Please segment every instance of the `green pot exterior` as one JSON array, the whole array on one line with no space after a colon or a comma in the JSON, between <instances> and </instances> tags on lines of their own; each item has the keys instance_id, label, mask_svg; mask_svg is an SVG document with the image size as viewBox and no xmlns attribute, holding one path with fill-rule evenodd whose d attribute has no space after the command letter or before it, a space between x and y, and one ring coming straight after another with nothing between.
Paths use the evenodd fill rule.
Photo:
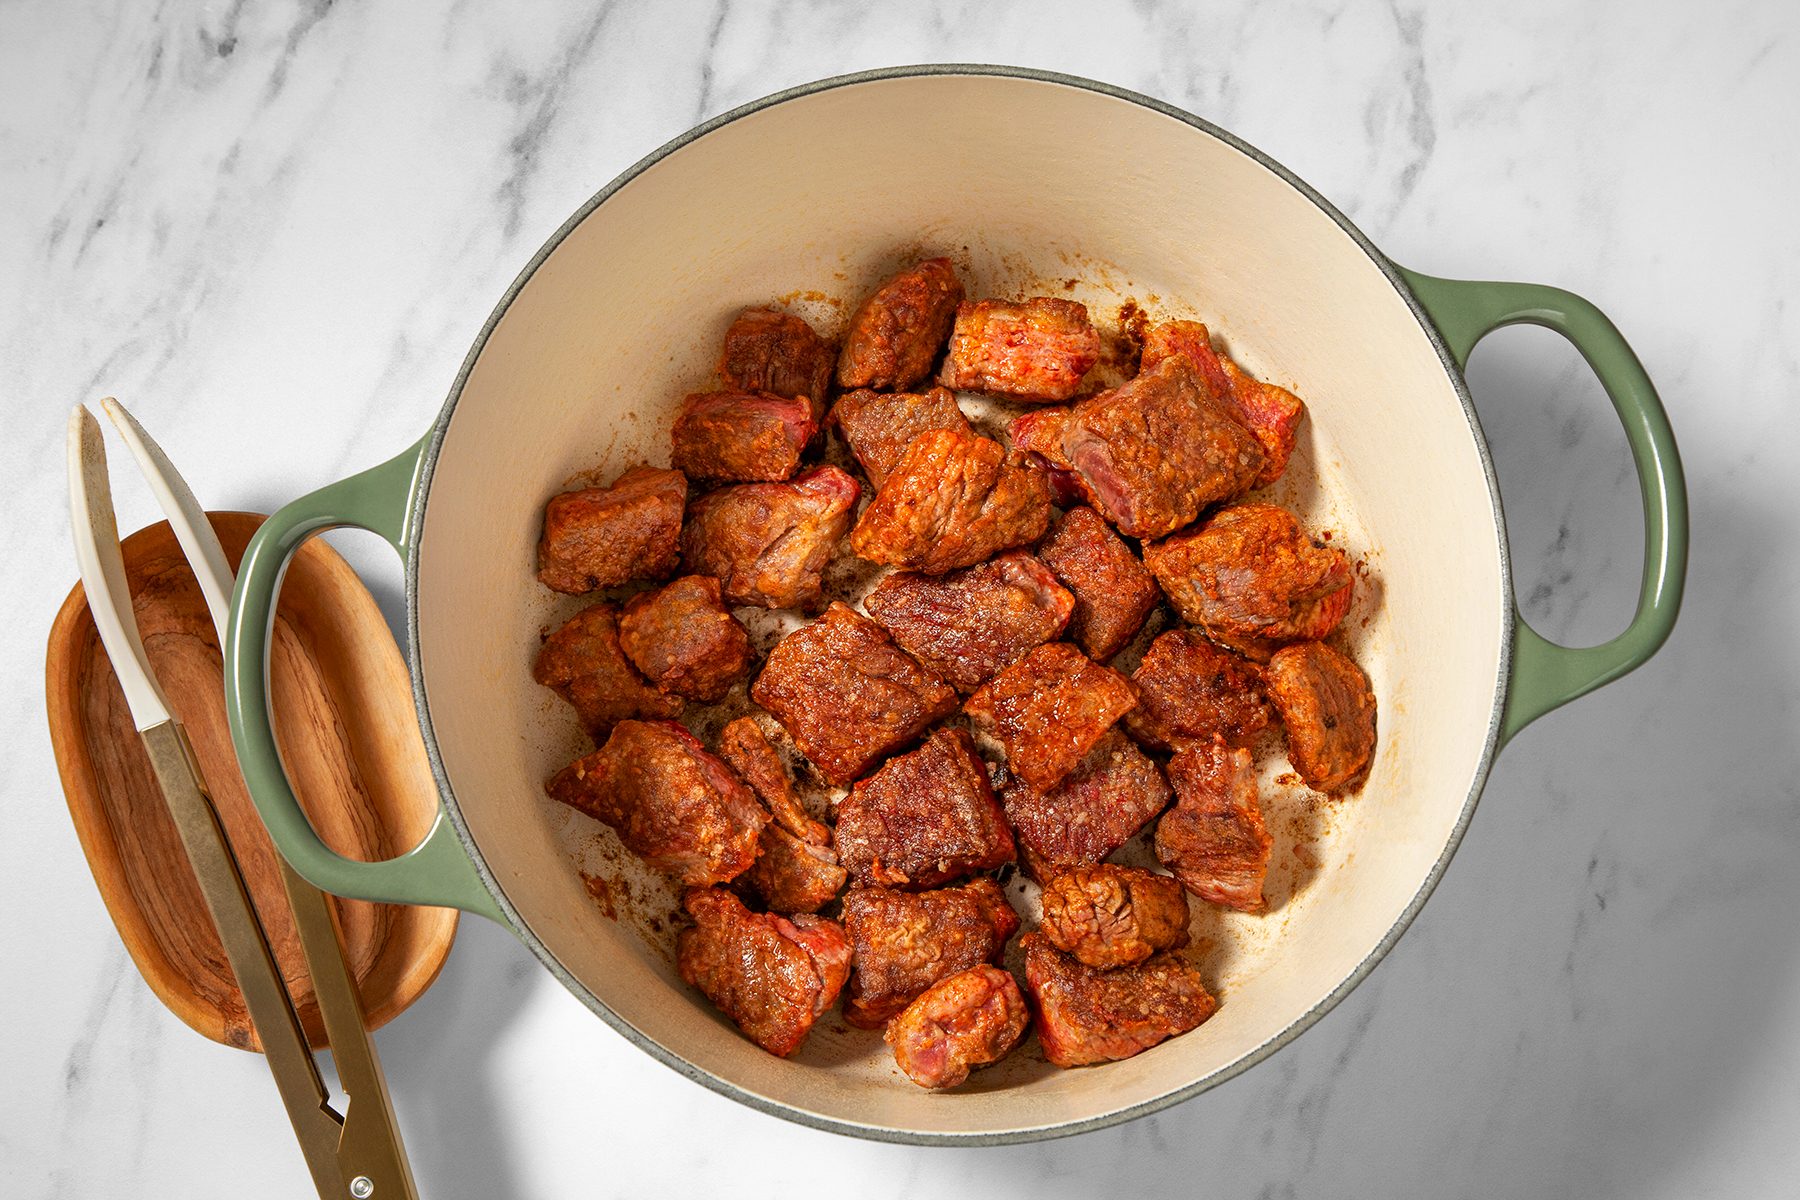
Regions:
<instances>
[{"instance_id":1,"label":"green pot exterior","mask_svg":"<svg viewBox=\"0 0 1800 1200\"><path fill-rule=\"evenodd\" d=\"M1439 332L1459 369L1465 369L1470 351L1486 334L1507 325L1525 323L1552 329L1567 338L1582 354L1618 411L1637 470L1644 509L1645 557L1637 609L1627 629L1608 643L1586 648L1566 648L1541 636L1515 611L1511 676L1499 733L1502 746L1537 717L1633 670L1653 655L1669 637L1677 618L1684 589L1688 543L1687 497L1681 464L1665 410L1641 363L1612 322L1589 301L1566 291L1544 285L1443 279L1400 268L1399 272Z\"/></svg>"}]
</instances>

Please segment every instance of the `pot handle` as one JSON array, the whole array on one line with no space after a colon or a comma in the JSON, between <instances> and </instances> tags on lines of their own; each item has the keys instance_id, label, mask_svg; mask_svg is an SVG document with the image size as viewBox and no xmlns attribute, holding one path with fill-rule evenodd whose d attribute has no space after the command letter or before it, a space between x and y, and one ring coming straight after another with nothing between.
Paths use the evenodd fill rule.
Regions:
<instances>
[{"instance_id":1,"label":"pot handle","mask_svg":"<svg viewBox=\"0 0 1800 1200\"><path fill-rule=\"evenodd\" d=\"M1633 670L1660 649L1674 627L1683 594L1688 546L1687 496L1681 464L1665 410L1639 360L1611 321L1587 300L1552 286L1505 282L1458 281L1398 269L1443 338L1461 370L1474 346L1491 331L1515 323L1535 324L1559 332L1577 348L1597 376L1620 417L1638 475L1644 510L1645 558L1637 610L1624 633L1596 647L1570 648L1551 642L1530 627L1516 606L1511 678L1499 732L1502 746L1535 718Z\"/></svg>"},{"instance_id":2,"label":"pot handle","mask_svg":"<svg viewBox=\"0 0 1800 1200\"><path fill-rule=\"evenodd\" d=\"M278 850L299 873L318 888L340 895L374 901L454 907L505 923L499 907L481 879L441 806L430 830L412 850L383 862L361 862L343 857L324 844L301 809L278 753L268 691L269 652L279 589L290 558L308 538L336 527L355 526L374 532L390 544L405 562L408 555L410 502L428 438L389 461L301 497L277 511L256 532L243 555L234 592L224 648L227 714L239 765L249 793Z\"/></svg>"}]
</instances>

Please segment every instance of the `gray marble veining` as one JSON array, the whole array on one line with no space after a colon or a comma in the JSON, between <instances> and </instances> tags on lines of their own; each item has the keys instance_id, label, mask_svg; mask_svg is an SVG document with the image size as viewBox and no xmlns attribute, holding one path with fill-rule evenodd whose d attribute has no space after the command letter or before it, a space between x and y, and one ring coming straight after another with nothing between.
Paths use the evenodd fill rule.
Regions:
<instances>
[{"instance_id":1,"label":"gray marble veining","mask_svg":"<svg viewBox=\"0 0 1800 1200\"><path fill-rule=\"evenodd\" d=\"M913 61L996 61L1066 70L1152 93L1228 127L1296 169L1409 267L1557 282L1601 303L1638 347L1676 422L1693 492L1693 563L1683 625L1653 666L1528 730L1501 759L1465 845L1422 917L1385 964L1322 1024L1258 1069L1168 1113L1098 1134L1034 1147L950 1152L865 1144L780 1124L683 1082L599 1024L498 930L471 920L441 981L379 1039L427 1196L684 1195L725 1188L747 1198L849 1189L872 1200L930 1195L1561 1196L1627 1198L1786 1194L1800 1175L1800 926L1800 557L1787 552L1800 424L1800 241L1791 219L1800 173L1791 126L1800 105L1800 9L1778 3L1140 3L704 4L166 3L19 0L0 7L0 462L7 485L4 672L15 693L0 770L0 1025L10 1031L0 1112L0 1191L10 1196L307 1196L306 1176L261 1063L198 1039L159 1006L127 961L86 872L56 785L40 704L42 636L71 579L60 444L68 405L116 392L153 428L212 505L264 509L400 449L427 425L490 306L546 235L621 168L698 121L778 88L846 70ZM1549 636L1591 642L1621 627L1635 593L1641 527L1628 455L1605 402L1573 351L1540 332L1504 331L1475 352L1470 374L1505 492L1523 611ZM355 539L349 547L391 604L398 571ZM125 484L125 521L148 520L148 498Z\"/></svg>"}]
</instances>

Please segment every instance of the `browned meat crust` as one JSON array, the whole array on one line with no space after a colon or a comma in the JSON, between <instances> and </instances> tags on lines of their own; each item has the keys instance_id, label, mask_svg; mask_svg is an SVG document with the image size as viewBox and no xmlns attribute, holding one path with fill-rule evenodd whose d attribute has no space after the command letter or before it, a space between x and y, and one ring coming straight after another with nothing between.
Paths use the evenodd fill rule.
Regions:
<instances>
[{"instance_id":1,"label":"browned meat crust","mask_svg":"<svg viewBox=\"0 0 1800 1200\"><path fill-rule=\"evenodd\" d=\"M672 718L679 715L683 706L681 697L663 693L643 679L627 658L621 646L618 607L601 602L583 610L546 638L535 661L532 674L538 683L551 688L574 708L580 721L597 743L603 742L618 722L633 718Z\"/></svg>"},{"instance_id":2,"label":"browned meat crust","mask_svg":"<svg viewBox=\"0 0 1800 1200\"><path fill-rule=\"evenodd\" d=\"M698 498L690 506L680 542L690 571L719 578L727 603L775 608L812 608L822 599L822 574L835 546L849 527L861 487L839 467L812 468L783 483L753 483L722 488Z\"/></svg>"},{"instance_id":3,"label":"browned meat crust","mask_svg":"<svg viewBox=\"0 0 1800 1200\"><path fill-rule=\"evenodd\" d=\"M1263 886L1272 843L1261 816L1250 752L1215 739L1210 744L1185 746L1172 757L1167 771L1176 791L1176 805L1159 821L1154 841L1157 857L1191 893L1208 902L1248 912L1263 908Z\"/></svg>"},{"instance_id":4,"label":"browned meat crust","mask_svg":"<svg viewBox=\"0 0 1800 1200\"><path fill-rule=\"evenodd\" d=\"M877 772L858 782L838 808L834 839L841 863L863 884L913 888L930 887L970 873L991 869L1014 860L1014 838L969 735L961 729L939 729L917 750L891 758Z\"/></svg>"},{"instance_id":5,"label":"browned meat crust","mask_svg":"<svg viewBox=\"0 0 1800 1200\"><path fill-rule=\"evenodd\" d=\"M919 1086L944 1090L964 1083L972 1068L999 1061L1021 1041L1030 1018L1025 1001L1012 975L997 967L981 964L936 983L889 1023L884 1036L903 1072Z\"/></svg>"},{"instance_id":6,"label":"browned meat crust","mask_svg":"<svg viewBox=\"0 0 1800 1200\"><path fill-rule=\"evenodd\" d=\"M878 489L916 437L932 430L972 431L952 392L939 386L922 394L880 393L863 388L840 397L832 409L832 417L872 486Z\"/></svg>"},{"instance_id":7,"label":"browned meat crust","mask_svg":"<svg viewBox=\"0 0 1800 1200\"><path fill-rule=\"evenodd\" d=\"M863 601L866 611L887 629L897 643L960 690L970 692L1032 648L1059 636L1070 619L1075 600L1040 562L1023 551L1012 551L981 564L935 577L909 571L890 573Z\"/></svg>"},{"instance_id":8,"label":"browned meat crust","mask_svg":"<svg viewBox=\"0 0 1800 1200\"><path fill-rule=\"evenodd\" d=\"M851 545L856 554L872 562L937 574L978 563L1000 551L1037 540L1048 527L1051 516L1049 489L1042 473L1005 462L1005 451L997 442L965 432L934 429L914 438L852 530Z\"/></svg>"},{"instance_id":9,"label":"browned meat crust","mask_svg":"<svg viewBox=\"0 0 1800 1200\"><path fill-rule=\"evenodd\" d=\"M789 918L750 912L736 896L721 888L693 888L684 895L684 906L696 923L678 937L678 968L683 980L699 989L757 1044L774 1055L785 1057L799 1048L819 1017L834 1003L848 975L851 949L839 924L810 914Z\"/></svg>"},{"instance_id":10,"label":"browned meat crust","mask_svg":"<svg viewBox=\"0 0 1800 1200\"><path fill-rule=\"evenodd\" d=\"M1116 729L1106 734L1067 777L1050 789L1035 789L1016 777L1008 781L1002 792L1003 807L1036 875L1058 868L1096 863L1119 848L1166 806L1173 795L1159 767Z\"/></svg>"},{"instance_id":11,"label":"browned meat crust","mask_svg":"<svg viewBox=\"0 0 1800 1200\"><path fill-rule=\"evenodd\" d=\"M640 466L627 470L610 487L582 489L554 496L546 505L544 526L538 549L539 579L547 588L575 595L640 579L665 579L672 575L679 560L679 537L688 482L680 472Z\"/></svg>"},{"instance_id":12,"label":"browned meat crust","mask_svg":"<svg viewBox=\"0 0 1800 1200\"><path fill-rule=\"evenodd\" d=\"M862 302L851 319L837 367L837 383L846 389L904 390L927 376L950 331L964 291L948 258L927 259L893 276Z\"/></svg>"},{"instance_id":13,"label":"browned meat crust","mask_svg":"<svg viewBox=\"0 0 1800 1200\"><path fill-rule=\"evenodd\" d=\"M980 878L963 885L916 893L880 887L855 887L843 898L842 919L854 948L854 969L844 1007L846 1019L855 1026L878 1028L934 983L954 973L985 962L998 962L1009 939L1017 932L1020 920L992 879Z\"/></svg>"},{"instance_id":14,"label":"browned meat crust","mask_svg":"<svg viewBox=\"0 0 1800 1200\"><path fill-rule=\"evenodd\" d=\"M1287 641L1320 639L1340 622L1351 602L1353 574L1345 554L1308 536L1292 513L1272 504L1241 504L1221 509L1201 524L1145 548L1144 560L1183 619L1203 627L1210 636L1261 661Z\"/></svg>"},{"instance_id":15,"label":"browned meat crust","mask_svg":"<svg viewBox=\"0 0 1800 1200\"><path fill-rule=\"evenodd\" d=\"M1041 933L1060 949L1089 966L1103 970L1143 962L1157 952L1182 948L1188 941L1188 903L1181 884L1173 878L1136 868L1102 864L1070 868L1043 882Z\"/></svg>"},{"instance_id":16,"label":"browned meat crust","mask_svg":"<svg viewBox=\"0 0 1800 1200\"><path fill-rule=\"evenodd\" d=\"M545 787L550 796L612 827L626 848L687 886L729 882L749 868L757 854L759 835L768 818L751 793L723 761L709 753L690 733L674 721L621 721L601 749L579 759L553 777Z\"/></svg>"},{"instance_id":17,"label":"browned meat crust","mask_svg":"<svg viewBox=\"0 0 1800 1200\"><path fill-rule=\"evenodd\" d=\"M1126 677L1099 665L1065 642L1037 647L989 681L967 701L963 709L980 730L998 739L1006 751L1008 769L1031 787L1040 790L1052 788L1070 773L1118 720L1135 706L1136 698Z\"/></svg>"},{"instance_id":18,"label":"browned meat crust","mask_svg":"<svg viewBox=\"0 0 1800 1200\"><path fill-rule=\"evenodd\" d=\"M1212 1015L1217 1006L1194 967L1174 953L1161 953L1139 964L1106 971L1097 970L1060 951L1041 933L1025 936L1027 988L1045 1057L1056 1066L1072 1067L1129 1058L1171 1037L1195 1028Z\"/></svg>"},{"instance_id":19,"label":"browned meat crust","mask_svg":"<svg viewBox=\"0 0 1800 1200\"><path fill-rule=\"evenodd\" d=\"M661 690L706 703L719 701L748 669L751 653L747 631L723 605L719 581L709 576L684 576L656 591L638 594L625 604L619 623L619 639L626 656Z\"/></svg>"},{"instance_id":20,"label":"browned meat crust","mask_svg":"<svg viewBox=\"0 0 1800 1200\"><path fill-rule=\"evenodd\" d=\"M1098 361L1102 345L1083 304L1060 298L1032 297L1020 303L987 300L959 305L940 382L948 388L1000 394L1027 401L1063 401L1073 396L1086 372Z\"/></svg>"},{"instance_id":21,"label":"browned meat crust","mask_svg":"<svg viewBox=\"0 0 1800 1200\"><path fill-rule=\"evenodd\" d=\"M1184 629L1164 632L1151 644L1132 679L1138 695L1139 705L1124 719L1127 730L1136 740L1158 749L1172 750L1190 742L1207 742L1218 735L1231 745L1249 745L1270 723L1272 714L1262 692L1261 676L1254 664L1229 651L1220 649L1199 633Z\"/></svg>"},{"instance_id":22,"label":"browned meat crust","mask_svg":"<svg viewBox=\"0 0 1800 1200\"><path fill-rule=\"evenodd\" d=\"M1038 556L1073 595L1075 602L1069 633L1088 655L1101 663L1112 658L1135 636L1160 598L1160 592L1150 572L1093 508L1081 505L1066 512L1037 550Z\"/></svg>"},{"instance_id":23,"label":"browned meat crust","mask_svg":"<svg viewBox=\"0 0 1800 1200\"><path fill-rule=\"evenodd\" d=\"M880 757L907 746L937 720L955 710L956 692L895 645L876 622L835 601L821 618L787 635L773 648L751 690L752 697L779 720L802 752L836 785L847 785Z\"/></svg>"},{"instance_id":24,"label":"browned meat crust","mask_svg":"<svg viewBox=\"0 0 1800 1200\"><path fill-rule=\"evenodd\" d=\"M1376 702L1366 674L1350 659L1320 642L1300 642L1275 653L1267 671L1269 694L1285 725L1289 759L1311 788L1326 792L1343 791L1364 777L1376 742Z\"/></svg>"}]
</instances>

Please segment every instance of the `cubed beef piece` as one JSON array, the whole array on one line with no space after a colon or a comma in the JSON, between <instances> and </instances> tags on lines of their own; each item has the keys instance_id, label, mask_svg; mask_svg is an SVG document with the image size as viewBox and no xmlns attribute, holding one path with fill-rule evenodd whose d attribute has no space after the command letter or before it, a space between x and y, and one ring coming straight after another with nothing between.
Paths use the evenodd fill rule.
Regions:
<instances>
[{"instance_id":1,"label":"cubed beef piece","mask_svg":"<svg viewBox=\"0 0 1800 1200\"><path fill-rule=\"evenodd\" d=\"M1204 745L1188 745L1174 754L1167 770L1176 791L1176 805L1159 821L1154 839L1157 857L1192 894L1211 903L1251 912L1263 907L1262 889L1272 843L1258 808L1256 779L1249 751L1216 739Z\"/></svg>"},{"instance_id":2,"label":"cubed beef piece","mask_svg":"<svg viewBox=\"0 0 1800 1200\"><path fill-rule=\"evenodd\" d=\"M1119 848L1168 805L1172 793L1159 767L1116 729L1106 734L1068 776L1050 789L1035 789L1017 777L1009 779L1002 792L1003 807L1035 876L1040 879L1057 869L1099 862Z\"/></svg>"},{"instance_id":3,"label":"cubed beef piece","mask_svg":"<svg viewBox=\"0 0 1800 1200\"><path fill-rule=\"evenodd\" d=\"M837 366L837 381L844 389L865 388L900 391L926 378L950 331L964 293L949 259L935 257L896 274L862 302L851 318Z\"/></svg>"},{"instance_id":4,"label":"cubed beef piece","mask_svg":"<svg viewBox=\"0 0 1800 1200\"><path fill-rule=\"evenodd\" d=\"M1103 662L1113 657L1135 636L1161 597L1153 576L1093 508L1082 506L1067 511L1039 547L1037 555L1072 594L1075 602L1069 633L1092 658Z\"/></svg>"},{"instance_id":5,"label":"cubed beef piece","mask_svg":"<svg viewBox=\"0 0 1800 1200\"><path fill-rule=\"evenodd\" d=\"M1206 506L1238 495L1254 484L1265 460L1258 440L1215 398L1184 359L1168 359L1116 389L1083 400L1039 430L1013 428L1014 443L1041 456L1049 465L1078 474L1086 499L1124 533L1137 538L1158 538L1192 522Z\"/></svg>"},{"instance_id":6,"label":"cubed beef piece","mask_svg":"<svg viewBox=\"0 0 1800 1200\"><path fill-rule=\"evenodd\" d=\"M1027 988L1045 1057L1053 1064L1064 1068L1125 1059L1202 1024L1218 1007L1195 968L1175 953L1164 952L1136 965L1101 971L1059 951L1042 933L1025 937Z\"/></svg>"},{"instance_id":7,"label":"cubed beef piece","mask_svg":"<svg viewBox=\"0 0 1800 1200\"><path fill-rule=\"evenodd\" d=\"M1376 703L1368 678L1354 661L1321 642L1309 641L1289 646L1273 654L1267 669L1267 690L1285 726L1289 760L1309 786L1324 793L1344 790L1361 779L1372 757L1376 738Z\"/></svg>"},{"instance_id":8,"label":"cubed beef piece","mask_svg":"<svg viewBox=\"0 0 1800 1200\"><path fill-rule=\"evenodd\" d=\"M1099 359L1102 344L1083 304L1059 298L1033 297L1019 303L989 300L960 304L939 382L950 388L999 394L1023 400L1043 402L1066 400L1075 393L1084 375Z\"/></svg>"},{"instance_id":9,"label":"cubed beef piece","mask_svg":"<svg viewBox=\"0 0 1800 1200\"><path fill-rule=\"evenodd\" d=\"M868 561L935 574L981 562L1003 550L1034 541L1047 530L1051 516L1049 489L1042 473L1005 462L1005 451L997 442L962 431L936 430L916 436L858 520L850 536L853 550Z\"/></svg>"},{"instance_id":10,"label":"cubed beef piece","mask_svg":"<svg viewBox=\"0 0 1800 1200\"><path fill-rule=\"evenodd\" d=\"M849 527L861 488L847 472L828 466L804 471L788 482L744 484L719 489L695 500L689 507L687 523L680 535L688 569L720 579L727 603L773 608L814 607L822 598L821 576L834 548Z\"/></svg>"},{"instance_id":11,"label":"cubed beef piece","mask_svg":"<svg viewBox=\"0 0 1800 1200\"><path fill-rule=\"evenodd\" d=\"M1258 485L1270 484L1282 474L1292 454L1305 407L1295 395L1277 386L1264 383L1242 370L1229 356L1216 353L1206 327L1196 321L1172 321L1154 324L1147 330L1139 370L1148 370L1169 357L1184 357L1208 383L1213 393L1228 402L1229 410L1259 439L1266 459L1257 480Z\"/></svg>"},{"instance_id":12,"label":"cubed beef piece","mask_svg":"<svg viewBox=\"0 0 1800 1200\"><path fill-rule=\"evenodd\" d=\"M833 1005L849 973L851 951L841 925L810 914L793 917L753 913L735 896L721 888L694 889L684 895L684 906L696 923L678 937L678 968L683 980L700 990L753 1041L771 1054L784 1057L798 1049L819 1017Z\"/></svg>"},{"instance_id":13,"label":"cubed beef piece","mask_svg":"<svg viewBox=\"0 0 1800 1200\"><path fill-rule=\"evenodd\" d=\"M962 971L933 985L889 1023L884 1036L901 1070L918 1085L932 1089L948 1089L965 1082L972 1068L998 1062L1021 1041L1030 1018L1025 1001L1012 974L995 966L982 965Z\"/></svg>"},{"instance_id":14,"label":"cubed beef piece","mask_svg":"<svg viewBox=\"0 0 1800 1200\"><path fill-rule=\"evenodd\" d=\"M860 781L838 807L834 841L841 864L865 885L925 888L1014 860L1014 840L983 763L965 730L939 729L917 750L891 758L877 772Z\"/></svg>"},{"instance_id":15,"label":"cubed beef piece","mask_svg":"<svg viewBox=\"0 0 1800 1200\"><path fill-rule=\"evenodd\" d=\"M1067 509L1084 503L1086 492L1081 477L1069 467L1062 450L1061 439L1074 410L1067 407L1050 407L1027 412L1014 418L1007 427L1007 434L1016 455L1027 466L1043 474L1050 489L1052 501L1057 507Z\"/></svg>"},{"instance_id":16,"label":"cubed beef piece","mask_svg":"<svg viewBox=\"0 0 1800 1200\"><path fill-rule=\"evenodd\" d=\"M1198 526L1144 548L1144 560L1183 619L1203 627L1212 638L1263 662L1282 643L1322 638L1341 621L1351 602L1353 573L1349 559L1341 552L1308 536L1292 513L1278 506L1258 503L1225 507Z\"/></svg>"},{"instance_id":17,"label":"cubed beef piece","mask_svg":"<svg viewBox=\"0 0 1800 1200\"><path fill-rule=\"evenodd\" d=\"M1158 952L1179 949L1188 943L1189 906L1181 884L1170 877L1135 868L1103 864L1072 868L1054 875L1043 883L1041 933L1058 948L1091 967L1103 970L1142 962Z\"/></svg>"},{"instance_id":18,"label":"cubed beef piece","mask_svg":"<svg viewBox=\"0 0 1800 1200\"><path fill-rule=\"evenodd\" d=\"M755 718L747 716L731 721L721 731L719 737L720 753L769 809L778 825L797 838L814 845L827 845L830 840L830 829L809 815L794 794L792 781L782 756L770 742Z\"/></svg>"},{"instance_id":19,"label":"cubed beef piece","mask_svg":"<svg viewBox=\"0 0 1800 1200\"><path fill-rule=\"evenodd\" d=\"M797 470L803 450L818 430L808 401L803 397L786 398L766 393L723 391L689 395L671 429L672 465L692 479L704 483L787 480Z\"/></svg>"},{"instance_id":20,"label":"cubed beef piece","mask_svg":"<svg viewBox=\"0 0 1800 1200\"><path fill-rule=\"evenodd\" d=\"M538 578L548 587L560 592L578 594L639 579L666 580L676 569L687 483L681 472L640 466L626 471L610 487L582 489L554 496L546 505L544 527L538 550Z\"/></svg>"},{"instance_id":21,"label":"cubed beef piece","mask_svg":"<svg viewBox=\"0 0 1800 1200\"><path fill-rule=\"evenodd\" d=\"M1164 632L1150 646L1132 677L1140 703L1125 719L1126 730L1138 741L1158 749L1171 750L1191 742L1206 742L1219 735L1230 745L1248 745L1270 724L1271 714L1256 666L1236 654L1220 648L1197 632L1183 629Z\"/></svg>"},{"instance_id":22,"label":"cubed beef piece","mask_svg":"<svg viewBox=\"0 0 1800 1200\"><path fill-rule=\"evenodd\" d=\"M982 731L998 739L1006 751L1008 769L1034 789L1050 789L1069 774L1117 721L1135 706L1136 700L1128 679L1109 668L1098 665L1065 642L1037 647L989 681L965 703L965 711Z\"/></svg>"},{"instance_id":23,"label":"cubed beef piece","mask_svg":"<svg viewBox=\"0 0 1800 1200\"><path fill-rule=\"evenodd\" d=\"M747 870L757 855L759 835L768 818L749 790L726 765L676 722L627 720L617 726L601 749L574 762L548 781L548 795L614 828L625 847L687 886L727 882Z\"/></svg>"},{"instance_id":24,"label":"cubed beef piece","mask_svg":"<svg viewBox=\"0 0 1800 1200\"><path fill-rule=\"evenodd\" d=\"M841 396L832 409L832 417L871 485L878 489L917 436L933 430L972 431L952 392L938 386L922 394L880 393L864 389Z\"/></svg>"},{"instance_id":25,"label":"cubed beef piece","mask_svg":"<svg viewBox=\"0 0 1800 1200\"><path fill-rule=\"evenodd\" d=\"M776 824L770 824L762 830L759 854L751 868L740 878L759 896L770 910L788 915L814 912L837 897L849 876L838 863L835 852L828 846L808 843Z\"/></svg>"},{"instance_id":26,"label":"cubed beef piece","mask_svg":"<svg viewBox=\"0 0 1800 1200\"><path fill-rule=\"evenodd\" d=\"M1009 939L1018 931L1020 921L998 885L984 877L960 886L916 893L878 887L855 887L843 897L842 920L854 948L854 970L844 1004L846 1021L863 1028L878 1028L935 982L981 963L999 962Z\"/></svg>"},{"instance_id":27,"label":"cubed beef piece","mask_svg":"<svg viewBox=\"0 0 1800 1200\"><path fill-rule=\"evenodd\" d=\"M580 721L599 744L619 721L634 718L671 718L679 715L683 706L681 697L661 692L639 675L622 650L617 606L603 603L587 607L546 638L534 663L533 674L537 682L554 690L574 708Z\"/></svg>"},{"instance_id":28,"label":"cubed beef piece","mask_svg":"<svg viewBox=\"0 0 1800 1200\"><path fill-rule=\"evenodd\" d=\"M640 593L625 604L619 624L620 644L634 665L661 690L705 703L720 700L747 670L751 656L748 633L723 605L718 579L692 574L678 579L653 592Z\"/></svg>"},{"instance_id":29,"label":"cubed beef piece","mask_svg":"<svg viewBox=\"0 0 1800 1200\"><path fill-rule=\"evenodd\" d=\"M890 574L863 599L866 611L886 628L898 644L965 693L974 689L1033 647L1057 638L1068 623L1075 601L1045 566L1023 551L1012 551L979 565L935 577L905 570Z\"/></svg>"},{"instance_id":30,"label":"cubed beef piece","mask_svg":"<svg viewBox=\"0 0 1800 1200\"><path fill-rule=\"evenodd\" d=\"M956 709L956 692L898 647L876 622L835 601L822 617L788 634L772 649L750 695L782 724L799 749L834 785L848 785L876 760L911 743L933 723Z\"/></svg>"},{"instance_id":31,"label":"cubed beef piece","mask_svg":"<svg viewBox=\"0 0 1800 1200\"><path fill-rule=\"evenodd\" d=\"M727 389L769 393L786 398L806 397L813 420L821 420L837 354L802 317L767 308L746 309L727 330L718 367L719 378Z\"/></svg>"}]
</instances>

